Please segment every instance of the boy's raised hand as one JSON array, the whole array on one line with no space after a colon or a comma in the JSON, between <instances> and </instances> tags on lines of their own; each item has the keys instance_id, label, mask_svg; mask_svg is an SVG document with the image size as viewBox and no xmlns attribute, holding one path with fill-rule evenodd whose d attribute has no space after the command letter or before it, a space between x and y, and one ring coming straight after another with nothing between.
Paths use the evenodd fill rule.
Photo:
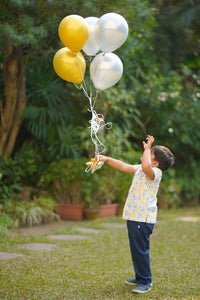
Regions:
<instances>
[{"instance_id":1,"label":"boy's raised hand","mask_svg":"<svg viewBox=\"0 0 200 300\"><path fill-rule=\"evenodd\" d=\"M154 141L154 137L149 135L148 135L146 139L147 141L148 142L143 141L143 144L144 150L149 149L150 149L152 144Z\"/></svg>"}]
</instances>

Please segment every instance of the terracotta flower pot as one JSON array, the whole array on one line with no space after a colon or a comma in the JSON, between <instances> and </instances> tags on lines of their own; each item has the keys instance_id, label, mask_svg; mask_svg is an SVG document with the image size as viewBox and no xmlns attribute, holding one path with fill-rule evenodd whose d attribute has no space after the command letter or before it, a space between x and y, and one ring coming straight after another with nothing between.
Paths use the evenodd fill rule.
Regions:
<instances>
[{"instance_id":1,"label":"terracotta flower pot","mask_svg":"<svg viewBox=\"0 0 200 300\"><path fill-rule=\"evenodd\" d=\"M99 205L100 211L99 217L102 218L107 217L111 217L116 216L117 208L118 204L116 203L110 203L112 204L107 204Z\"/></svg>"},{"instance_id":2,"label":"terracotta flower pot","mask_svg":"<svg viewBox=\"0 0 200 300\"><path fill-rule=\"evenodd\" d=\"M56 208L56 211L58 215L59 215L61 219L74 220L82 220L83 218L83 211L84 205L80 205L66 204L58 204Z\"/></svg>"},{"instance_id":3,"label":"terracotta flower pot","mask_svg":"<svg viewBox=\"0 0 200 300\"><path fill-rule=\"evenodd\" d=\"M85 207L84 210L84 217L89 220L93 220L98 218L99 216L100 210L97 206L97 208L91 208Z\"/></svg>"}]
</instances>

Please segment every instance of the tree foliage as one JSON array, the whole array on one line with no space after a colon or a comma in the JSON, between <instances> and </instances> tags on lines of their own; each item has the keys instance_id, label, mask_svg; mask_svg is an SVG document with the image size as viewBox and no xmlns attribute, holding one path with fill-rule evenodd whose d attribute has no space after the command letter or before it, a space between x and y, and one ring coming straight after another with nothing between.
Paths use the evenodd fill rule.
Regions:
<instances>
[{"instance_id":1,"label":"tree foliage","mask_svg":"<svg viewBox=\"0 0 200 300\"><path fill-rule=\"evenodd\" d=\"M11 157L15 159L32 149L38 159L38 181L50 163L58 162L62 159L70 159L94 156L94 147L90 139L88 100L80 90L58 78L53 69L52 64L53 56L62 45L58 36L58 24L66 15L77 14L84 17L93 16L99 17L108 12L115 12L124 16L129 25L129 35L127 41L115 52L122 60L124 67L123 76L117 85L100 93L96 101L96 110L104 115L107 122L112 122L114 128L103 131L103 137L107 150L106 154L130 161L139 161L139 157L142 150L142 142L148 133L154 135L157 143L167 145L175 154L176 158L175 171L170 182L177 180L185 197L198 197L200 193L197 165L199 164L200 151L199 114L200 107L199 100L200 96L199 91L200 80L199 67L199 50L197 41L199 37L199 13L200 7L197 1L186 1L148 0L142 1L116 0L111 2L106 0L84 1L72 1L50 0L46 1L4 0L1 5L0 22L0 55L2 76L0 80L0 107L1 111L0 128L0 155L2 159ZM84 80L89 83L89 67ZM190 185L187 179L189 175L191 178Z\"/></svg>"}]
</instances>

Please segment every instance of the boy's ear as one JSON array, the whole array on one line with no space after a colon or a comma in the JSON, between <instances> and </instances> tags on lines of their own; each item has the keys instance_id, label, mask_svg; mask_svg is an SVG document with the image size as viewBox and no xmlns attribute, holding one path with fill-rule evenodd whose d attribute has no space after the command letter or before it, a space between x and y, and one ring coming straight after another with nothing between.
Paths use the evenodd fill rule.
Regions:
<instances>
[{"instance_id":1,"label":"boy's ear","mask_svg":"<svg viewBox=\"0 0 200 300\"><path fill-rule=\"evenodd\" d=\"M158 162L154 160L153 163L154 164L151 166L156 167L158 168L159 166L159 162Z\"/></svg>"}]
</instances>

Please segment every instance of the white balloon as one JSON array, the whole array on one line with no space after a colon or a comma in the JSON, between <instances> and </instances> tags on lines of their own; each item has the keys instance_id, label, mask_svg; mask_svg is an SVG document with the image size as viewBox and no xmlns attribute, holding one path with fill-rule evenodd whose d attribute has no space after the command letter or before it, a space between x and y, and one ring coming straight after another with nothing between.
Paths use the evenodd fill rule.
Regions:
<instances>
[{"instance_id":1,"label":"white balloon","mask_svg":"<svg viewBox=\"0 0 200 300\"><path fill-rule=\"evenodd\" d=\"M88 17L86 18L85 19L89 26L89 31L90 31L88 40L87 41L83 48L82 48L85 53L89 56L95 55L100 49L96 41L94 31L97 21L98 23L99 18L93 17Z\"/></svg>"},{"instance_id":2,"label":"white balloon","mask_svg":"<svg viewBox=\"0 0 200 300\"><path fill-rule=\"evenodd\" d=\"M123 72L123 65L119 57L113 53L109 53L103 54L105 53L99 53L92 61L90 67L90 76L93 83L96 89L101 90L111 87L117 83L121 77Z\"/></svg>"},{"instance_id":3,"label":"white balloon","mask_svg":"<svg viewBox=\"0 0 200 300\"><path fill-rule=\"evenodd\" d=\"M96 25L94 30L95 34L96 41L103 53L104 52L111 52L117 49L124 43L128 36L128 33L129 29L128 24L124 17L116 13L107 13L100 17L99 20Z\"/></svg>"}]
</instances>

